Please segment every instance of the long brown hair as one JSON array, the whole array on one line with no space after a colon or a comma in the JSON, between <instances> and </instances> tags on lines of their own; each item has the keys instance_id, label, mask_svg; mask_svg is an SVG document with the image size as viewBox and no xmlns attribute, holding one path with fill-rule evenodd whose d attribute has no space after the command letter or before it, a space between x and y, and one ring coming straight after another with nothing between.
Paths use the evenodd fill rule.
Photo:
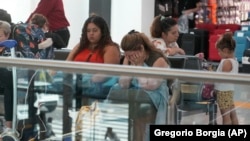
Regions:
<instances>
[{"instance_id":1,"label":"long brown hair","mask_svg":"<svg viewBox=\"0 0 250 141\"><path fill-rule=\"evenodd\" d=\"M131 30L129 33L124 36L121 42L121 47L123 51L134 51L139 50L141 49L141 45L143 45L145 50L147 53L152 52L156 52L162 56L166 61L169 65L169 62L165 55L163 54L161 50L157 49L145 34L143 33L138 32L134 30Z\"/></svg>"},{"instance_id":2,"label":"long brown hair","mask_svg":"<svg viewBox=\"0 0 250 141\"><path fill-rule=\"evenodd\" d=\"M91 15L85 22L82 29L82 32L80 40L80 46L77 52L81 51L82 49L87 48L89 47L90 43L87 37L87 27L89 23L93 23L94 24L98 27L100 28L101 32L101 38L97 45L95 49L100 51L98 52L102 55L104 54L104 50L105 46L110 45L116 45L112 40L110 33L109 28L106 22L102 17L95 14L91 14Z\"/></svg>"}]
</instances>

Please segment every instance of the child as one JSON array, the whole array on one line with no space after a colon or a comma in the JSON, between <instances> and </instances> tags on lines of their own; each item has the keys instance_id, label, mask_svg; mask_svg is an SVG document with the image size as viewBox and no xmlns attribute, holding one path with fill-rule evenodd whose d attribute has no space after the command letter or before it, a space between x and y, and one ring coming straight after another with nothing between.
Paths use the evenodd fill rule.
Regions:
<instances>
[{"instance_id":1,"label":"child","mask_svg":"<svg viewBox=\"0 0 250 141\"><path fill-rule=\"evenodd\" d=\"M218 106L219 104L220 111L222 115L222 120L223 124L231 124L235 125L238 124L238 120L237 115L235 109L233 97L234 93L234 84L226 83L215 83L215 87L217 100ZM218 49L218 52L222 59L221 60L219 65L217 69L217 72L234 73L238 73L238 67L239 65L237 61L234 56L235 45L236 45L235 41L232 36L232 33L228 32L227 31L220 39L216 44L216 48Z\"/></svg>"},{"instance_id":2,"label":"child","mask_svg":"<svg viewBox=\"0 0 250 141\"><path fill-rule=\"evenodd\" d=\"M1 68L0 71L0 81L1 85L4 85L4 92L5 116L5 120L6 120L5 124L6 128L12 128L12 113L7 111L12 111L12 104L10 106L10 103L12 103L13 89L12 75L11 71L9 71L6 69ZM8 22L0 20L0 42L7 40L8 40L9 37L11 32L11 26ZM5 47L0 47L0 51L2 55L3 54L5 49Z\"/></svg>"},{"instance_id":3,"label":"child","mask_svg":"<svg viewBox=\"0 0 250 141\"><path fill-rule=\"evenodd\" d=\"M8 22L4 21L0 21L0 42L7 40L8 40L9 37L11 32L11 26ZM3 53L4 49L4 47L0 47L0 52Z\"/></svg>"},{"instance_id":4,"label":"child","mask_svg":"<svg viewBox=\"0 0 250 141\"><path fill-rule=\"evenodd\" d=\"M66 46L63 40L57 33L49 32L49 26L48 28L49 24L47 18L41 14L35 13L31 18L31 23L37 25L38 25L38 27L43 29L44 32L47 39L50 39L51 38L53 42L53 45L52 46L58 49L62 48ZM42 45L43 44L47 44L45 43L47 42L44 42L40 44L40 47L43 48ZM47 46L45 45L45 49ZM47 45L49 42L48 40Z\"/></svg>"}]
</instances>

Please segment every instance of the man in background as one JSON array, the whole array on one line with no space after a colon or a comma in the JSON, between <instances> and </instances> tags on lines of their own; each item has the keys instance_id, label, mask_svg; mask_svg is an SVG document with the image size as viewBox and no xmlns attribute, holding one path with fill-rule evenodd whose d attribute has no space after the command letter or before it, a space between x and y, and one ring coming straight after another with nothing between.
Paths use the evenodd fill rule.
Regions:
<instances>
[{"instance_id":1,"label":"man in background","mask_svg":"<svg viewBox=\"0 0 250 141\"><path fill-rule=\"evenodd\" d=\"M190 29L195 28L195 16L200 9L201 11L202 5L202 4L201 0L178 0L177 5L178 3L178 13L179 17L184 14L189 15L188 25Z\"/></svg>"}]
</instances>

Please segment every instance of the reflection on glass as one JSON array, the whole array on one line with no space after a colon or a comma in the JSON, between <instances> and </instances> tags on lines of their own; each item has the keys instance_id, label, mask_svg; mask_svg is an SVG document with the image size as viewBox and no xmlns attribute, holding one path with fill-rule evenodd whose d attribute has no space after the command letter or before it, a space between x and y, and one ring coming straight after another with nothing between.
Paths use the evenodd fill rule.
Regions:
<instances>
[{"instance_id":1,"label":"reflection on glass","mask_svg":"<svg viewBox=\"0 0 250 141\"><path fill-rule=\"evenodd\" d=\"M148 76L126 76L125 74L117 75L108 75L102 74L107 78L105 82L112 81L113 85L109 85L110 89L99 91L104 88L104 83L97 83L92 81L94 74L82 72L82 73L67 73L59 70L39 69L35 70L24 68L17 68L18 101L17 108L18 125L16 126L19 131L23 128L28 130L23 130L22 134L30 130L41 138L60 140L68 138L74 139L80 137L84 140L96 140L111 139L113 138L125 141L140 138L136 135L144 136L148 134L147 125L152 124L159 124L162 122L167 122L164 124L218 124L222 124L220 111L217 108L216 99L202 99L202 88L206 80L192 81L177 79L170 88L170 96L167 95L168 87L164 87L167 83L167 78L160 79ZM248 119L249 113L249 100L250 98L248 85L244 85L236 84L235 89L234 101L236 111L239 117L239 124L250 124ZM154 89L146 89L145 85L149 83L153 84L158 81L160 85ZM120 80L131 78L128 87L121 86ZM90 90L98 91L100 95L91 95ZM3 97L0 102L11 105L11 102L6 103ZM169 111L159 112L163 109L168 107ZM12 95L0 95L6 98ZM12 110L4 112L5 115ZM171 108L172 103L176 108ZM81 125L76 121L82 121ZM77 130L77 126L82 128ZM0 83L3 84L3 78Z\"/></svg>"}]
</instances>

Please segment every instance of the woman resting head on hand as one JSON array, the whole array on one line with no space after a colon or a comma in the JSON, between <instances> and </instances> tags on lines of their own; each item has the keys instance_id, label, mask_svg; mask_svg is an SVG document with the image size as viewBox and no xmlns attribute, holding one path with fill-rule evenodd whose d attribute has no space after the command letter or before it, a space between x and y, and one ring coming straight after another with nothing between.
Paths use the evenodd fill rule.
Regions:
<instances>
[{"instance_id":1,"label":"woman resting head on hand","mask_svg":"<svg viewBox=\"0 0 250 141\"><path fill-rule=\"evenodd\" d=\"M124 52L125 56L123 63L125 65L139 66L150 67L156 67L167 68L169 67L169 63L167 59L163 53L159 50L155 48L151 41L149 39L144 33L140 33L136 31L133 30L124 36L121 42L121 47ZM156 89L161 85L162 81L162 80L158 79L144 78L138 78L138 79L139 84L142 88L150 90ZM123 76L125 77L120 78L119 83L123 88L127 88L129 87L132 80L132 78Z\"/></svg>"}]
</instances>

